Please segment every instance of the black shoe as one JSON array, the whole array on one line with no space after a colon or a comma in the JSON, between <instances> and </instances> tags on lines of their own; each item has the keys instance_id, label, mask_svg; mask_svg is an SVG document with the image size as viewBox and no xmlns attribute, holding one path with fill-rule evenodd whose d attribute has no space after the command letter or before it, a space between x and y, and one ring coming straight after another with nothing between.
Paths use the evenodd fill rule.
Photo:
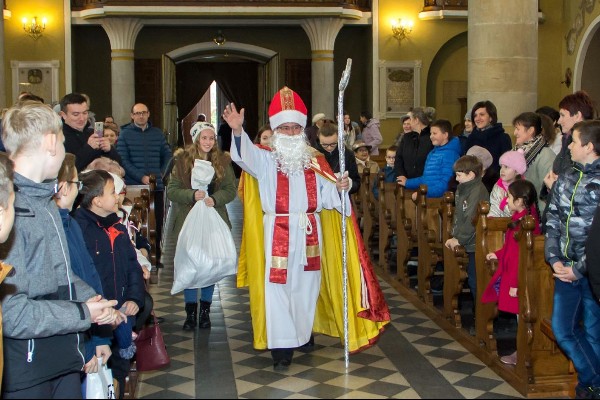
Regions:
<instances>
[{"instance_id":1,"label":"black shoe","mask_svg":"<svg viewBox=\"0 0 600 400\"><path fill-rule=\"evenodd\" d=\"M271 352L274 363L274 371L286 371L291 364L293 357L293 349L282 348L280 349L272 349Z\"/></svg>"},{"instance_id":2,"label":"black shoe","mask_svg":"<svg viewBox=\"0 0 600 400\"><path fill-rule=\"evenodd\" d=\"M186 319L183 325L183 330L194 330L196 325L197 319L197 303L186 303L185 305L186 315L187 313Z\"/></svg>"},{"instance_id":3,"label":"black shoe","mask_svg":"<svg viewBox=\"0 0 600 400\"><path fill-rule=\"evenodd\" d=\"M314 348L314 343L315 345L314 339L314 335L311 334L310 338L308 342L301 346L299 347L302 349L310 349Z\"/></svg>"},{"instance_id":4,"label":"black shoe","mask_svg":"<svg viewBox=\"0 0 600 400\"><path fill-rule=\"evenodd\" d=\"M209 315L210 311L210 307L211 303L203 301L201 301L200 304L200 311L199 320L198 325L199 323L199 328L204 329L212 328L211 327L211 323Z\"/></svg>"},{"instance_id":5,"label":"black shoe","mask_svg":"<svg viewBox=\"0 0 600 400\"><path fill-rule=\"evenodd\" d=\"M156 268L159 269L164 268L164 265L160 262L159 261L156 265Z\"/></svg>"},{"instance_id":6,"label":"black shoe","mask_svg":"<svg viewBox=\"0 0 600 400\"><path fill-rule=\"evenodd\" d=\"M274 370L280 372L286 371L288 370L291 363L289 360L284 359L274 362Z\"/></svg>"}]
</instances>

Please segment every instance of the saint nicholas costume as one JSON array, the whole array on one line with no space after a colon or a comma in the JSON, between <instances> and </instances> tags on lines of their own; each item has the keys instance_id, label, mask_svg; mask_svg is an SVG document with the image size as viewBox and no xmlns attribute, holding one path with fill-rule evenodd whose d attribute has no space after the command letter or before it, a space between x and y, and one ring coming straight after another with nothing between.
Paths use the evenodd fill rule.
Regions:
<instances>
[{"instance_id":1,"label":"saint nicholas costume","mask_svg":"<svg viewBox=\"0 0 600 400\"><path fill-rule=\"evenodd\" d=\"M279 166L268 147L254 145L244 131L241 136L232 138L231 157L245 172L239 190L244 209L243 235L238 270L238 287L249 286L255 349L290 349L307 344L313 331L342 338L344 334L343 311L341 217L341 200L335 184L336 178L323 155L313 149L310 167L299 173L286 175L279 170ZM348 252L349 351L355 352L374 344L390 319L388 308L369 259L347 196L346 196ZM300 97L285 86L274 97L269 108L270 124L275 128L290 121L305 127L307 111Z\"/></svg>"}]
</instances>

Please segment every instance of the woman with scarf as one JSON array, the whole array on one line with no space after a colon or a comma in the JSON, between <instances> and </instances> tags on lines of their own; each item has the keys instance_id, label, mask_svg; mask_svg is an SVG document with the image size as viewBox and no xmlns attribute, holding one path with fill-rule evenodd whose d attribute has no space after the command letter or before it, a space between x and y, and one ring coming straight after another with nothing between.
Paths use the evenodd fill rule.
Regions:
<instances>
[{"instance_id":1,"label":"woman with scarf","mask_svg":"<svg viewBox=\"0 0 600 400\"><path fill-rule=\"evenodd\" d=\"M532 182L538 194L544 186L544 178L552 168L553 163L556 155L548 145L543 132L554 129L551 119L543 114L538 114L531 112L525 112L516 117L513 121L515 141L515 150L523 149L527 166L526 176L528 180ZM545 208L545 203L538 199L540 211Z\"/></svg>"}]
</instances>

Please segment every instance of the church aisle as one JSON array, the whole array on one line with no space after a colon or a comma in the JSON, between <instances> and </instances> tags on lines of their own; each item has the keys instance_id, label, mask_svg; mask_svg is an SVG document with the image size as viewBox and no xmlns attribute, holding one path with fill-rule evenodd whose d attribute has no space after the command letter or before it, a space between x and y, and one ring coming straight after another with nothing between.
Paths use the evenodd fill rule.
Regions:
<instances>
[{"instance_id":1,"label":"church aisle","mask_svg":"<svg viewBox=\"0 0 600 400\"><path fill-rule=\"evenodd\" d=\"M166 319L161 325L171 359L171 366L163 370L140 374L137 393L138 398L240 398L244 399L265 398L521 398L520 394L451 337L384 281L382 285L393 319L375 346L351 357L349 369L345 371L343 350L338 339L316 334L314 348L296 351L290 370L283 372L274 372L270 352L253 350L248 290L235 288L235 277L230 277L220 282L216 288L211 309L212 329L187 332L181 329L185 317L182 294L171 296L173 243L166 243L164 259L165 268L161 270L159 284L150 286L154 298L156 314ZM241 204L237 198L228 208L233 225L234 238L239 242L241 235Z\"/></svg>"}]
</instances>

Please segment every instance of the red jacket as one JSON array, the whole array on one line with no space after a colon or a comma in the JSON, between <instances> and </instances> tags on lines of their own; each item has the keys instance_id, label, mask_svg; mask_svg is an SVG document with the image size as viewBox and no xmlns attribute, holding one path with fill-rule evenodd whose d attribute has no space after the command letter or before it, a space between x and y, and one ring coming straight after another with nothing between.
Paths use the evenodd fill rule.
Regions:
<instances>
[{"instance_id":1,"label":"red jacket","mask_svg":"<svg viewBox=\"0 0 600 400\"><path fill-rule=\"evenodd\" d=\"M519 262L519 246L514 234L520 229L520 222L515 227L507 229L504 244L502 248L495 252L498 259L498 268L488 284L482 295L481 303L498 302L498 310L515 314L519 314L519 308L518 297L509 297L509 291L511 287L518 288ZM527 210L512 215L512 221L517 221L527 215ZM533 232L535 234L541 234L539 223L536 217L536 227Z\"/></svg>"}]
</instances>

